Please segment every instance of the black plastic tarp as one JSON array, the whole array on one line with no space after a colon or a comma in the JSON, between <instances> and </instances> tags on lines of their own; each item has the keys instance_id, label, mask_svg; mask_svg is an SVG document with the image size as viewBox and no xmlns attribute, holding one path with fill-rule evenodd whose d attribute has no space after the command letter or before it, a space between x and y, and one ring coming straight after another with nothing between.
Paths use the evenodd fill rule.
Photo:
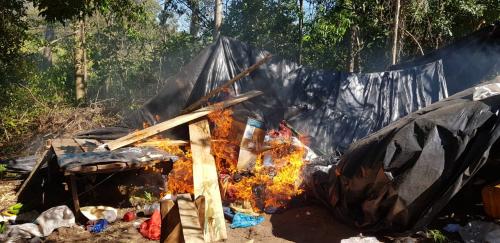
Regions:
<instances>
[{"instance_id":1,"label":"black plastic tarp","mask_svg":"<svg viewBox=\"0 0 500 243\"><path fill-rule=\"evenodd\" d=\"M473 87L415 112L356 142L348 149L338 162L329 158L321 158L309 165L305 172L308 191L313 192L315 196L332 208L336 217L360 228L372 231L388 231L421 230L431 221L472 176L473 177L486 162L491 148L500 136L500 119L498 115L500 107L500 96L494 96L481 101L472 101Z\"/></svg>"},{"instance_id":2,"label":"black plastic tarp","mask_svg":"<svg viewBox=\"0 0 500 243\"><path fill-rule=\"evenodd\" d=\"M312 138L311 147L326 153L347 148L352 142L365 136L412 112L448 96L441 62L437 61L422 65L395 71L363 74L311 69L273 56L271 61L261 66L248 76L234 84L230 90L230 95L235 95L252 90L261 90L265 94L235 107L235 118L244 120L248 115L263 120L268 128L274 128L283 120L287 120L294 128ZM167 80L163 89L137 112L127 117L125 121L129 127L141 127L145 121L151 124L177 116L183 108L194 102L215 88L220 86L262 58L269 53L254 48L231 38L221 37L213 44L206 48L175 76Z\"/></svg>"}]
</instances>

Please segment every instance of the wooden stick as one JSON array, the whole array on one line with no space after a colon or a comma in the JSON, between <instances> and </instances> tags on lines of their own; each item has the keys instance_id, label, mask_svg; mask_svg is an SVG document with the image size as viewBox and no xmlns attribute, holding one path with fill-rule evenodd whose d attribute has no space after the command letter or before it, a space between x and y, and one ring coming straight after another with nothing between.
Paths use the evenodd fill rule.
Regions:
<instances>
[{"instance_id":1,"label":"wooden stick","mask_svg":"<svg viewBox=\"0 0 500 243\"><path fill-rule=\"evenodd\" d=\"M138 144L137 144L134 146L141 147L150 147L169 146L176 146L187 145L188 143L187 141L181 140L176 140L162 139L160 140L155 140L142 142Z\"/></svg>"},{"instance_id":2,"label":"wooden stick","mask_svg":"<svg viewBox=\"0 0 500 243\"><path fill-rule=\"evenodd\" d=\"M262 59L256 63L240 73L230 80L228 81L224 84L211 91L206 95L202 97L198 100L186 108L181 111L181 114L185 114L190 112L200 107L205 104L208 100L237 81L248 75L255 70L260 66L266 62L271 59L272 55L268 54Z\"/></svg>"},{"instance_id":3,"label":"wooden stick","mask_svg":"<svg viewBox=\"0 0 500 243\"><path fill-rule=\"evenodd\" d=\"M16 194L16 197L19 197L31 180L34 175L43 164L50 160L50 159L53 154L53 151L50 147L49 149L45 149L45 150L42 155L38 160L27 178L23 183L19 190Z\"/></svg>"},{"instance_id":4,"label":"wooden stick","mask_svg":"<svg viewBox=\"0 0 500 243\"><path fill-rule=\"evenodd\" d=\"M191 113L178 116L169 120L165 121L144 129L132 133L103 145L103 147L106 147L110 150L114 150L125 146L149 137L172 128L186 123L196 119L202 117L219 109L223 109L228 107L242 102L262 94L264 92L258 91L250 91L239 96L222 102L199 109Z\"/></svg>"},{"instance_id":5,"label":"wooden stick","mask_svg":"<svg viewBox=\"0 0 500 243\"><path fill-rule=\"evenodd\" d=\"M193 181L195 197L201 196L205 196L205 206L204 223L203 227L204 231L204 238L206 242L212 242L227 239L227 235L221 198L219 187L218 176L214 158L211 153L210 137L211 138L208 120L205 119L189 125L189 131L191 146L193 165Z\"/></svg>"}]
</instances>

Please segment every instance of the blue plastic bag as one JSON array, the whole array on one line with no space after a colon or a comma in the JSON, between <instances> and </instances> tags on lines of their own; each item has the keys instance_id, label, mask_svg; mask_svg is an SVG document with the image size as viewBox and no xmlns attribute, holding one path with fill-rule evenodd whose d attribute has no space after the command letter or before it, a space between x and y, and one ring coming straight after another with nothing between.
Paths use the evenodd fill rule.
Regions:
<instances>
[{"instance_id":1,"label":"blue plastic bag","mask_svg":"<svg viewBox=\"0 0 500 243\"><path fill-rule=\"evenodd\" d=\"M104 219L98 219L95 224L90 228L90 232L93 233L99 233L103 231L108 225L108 221Z\"/></svg>"},{"instance_id":2,"label":"blue plastic bag","mask_svg":"<svg viewBox=\"0 0 500 243\"><path fill-rule=\"evenodd\" d=\"M238 212L237 211L233 218L232 224L229 226L232 228L244 228L254 226L259 224L263 222L265 217L261 216L253 216L245 214Z\"/></svg>"}]
</instances>

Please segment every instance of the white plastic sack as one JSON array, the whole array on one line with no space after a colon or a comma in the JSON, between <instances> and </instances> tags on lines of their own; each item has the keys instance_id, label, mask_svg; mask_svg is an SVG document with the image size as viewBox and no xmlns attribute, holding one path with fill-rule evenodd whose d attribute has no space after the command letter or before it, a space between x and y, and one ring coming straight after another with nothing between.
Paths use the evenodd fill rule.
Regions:
<instances>
[{"instance_id":1,"label":"white plastic sack","mask_svg":"<svg viewBox=\"0 0 500 243\"><path fill-rule=\"evenodd\" d=\"M47 236L52 233L56 229L62 227L71 227L75 225L75 217L73 213L66 205L61 205L63 206L59 206L51 208L42 213L34 222L39 225L41 232L43 236Z\"/></svg>"}]
</instances>

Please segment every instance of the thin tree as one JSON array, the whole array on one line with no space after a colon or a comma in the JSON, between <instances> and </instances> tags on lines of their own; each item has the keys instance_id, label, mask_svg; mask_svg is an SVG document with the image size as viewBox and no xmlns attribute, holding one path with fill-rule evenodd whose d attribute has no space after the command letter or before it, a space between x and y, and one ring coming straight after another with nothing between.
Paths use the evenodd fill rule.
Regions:
<instances>
[{"instance_id":1,"label":"thin tree","mask_svg":"<svg viewBox=\"0 0 500 243\"><path fill-rule=\"evenodd\" d=\"M80 102L84 100L86 95L86 85L87 77L86 62L85 39L85 22L83 17L77 21L75 28L77 32L75 39L75 60L74 64L75 72L75 81L76 101Z\"/></svg>"},{"instance_id":2,"label":"thin tree","mask_svg":"<svg viewBox=\"0 0 500 243\"><path fill-rule=\"evenodd\" d=\"M396 0L395 14L393 32L392 51L392 65L396 64L397 58L397 54L398 34L399 24L400 4L401 4L400 0Z\"/></svg>"},{"instance_id":3,"label":"thin tree","mask_svg":"<svg viewBox=\"0 0 500 243\"><path fill-rule=\"evenodd\" d=\"M214 27L214 31L213 36L215 41L218 37L219 37L222 23L222 0L215 0L214 22L215 23Z\"/></svg>"}]
</instances>

